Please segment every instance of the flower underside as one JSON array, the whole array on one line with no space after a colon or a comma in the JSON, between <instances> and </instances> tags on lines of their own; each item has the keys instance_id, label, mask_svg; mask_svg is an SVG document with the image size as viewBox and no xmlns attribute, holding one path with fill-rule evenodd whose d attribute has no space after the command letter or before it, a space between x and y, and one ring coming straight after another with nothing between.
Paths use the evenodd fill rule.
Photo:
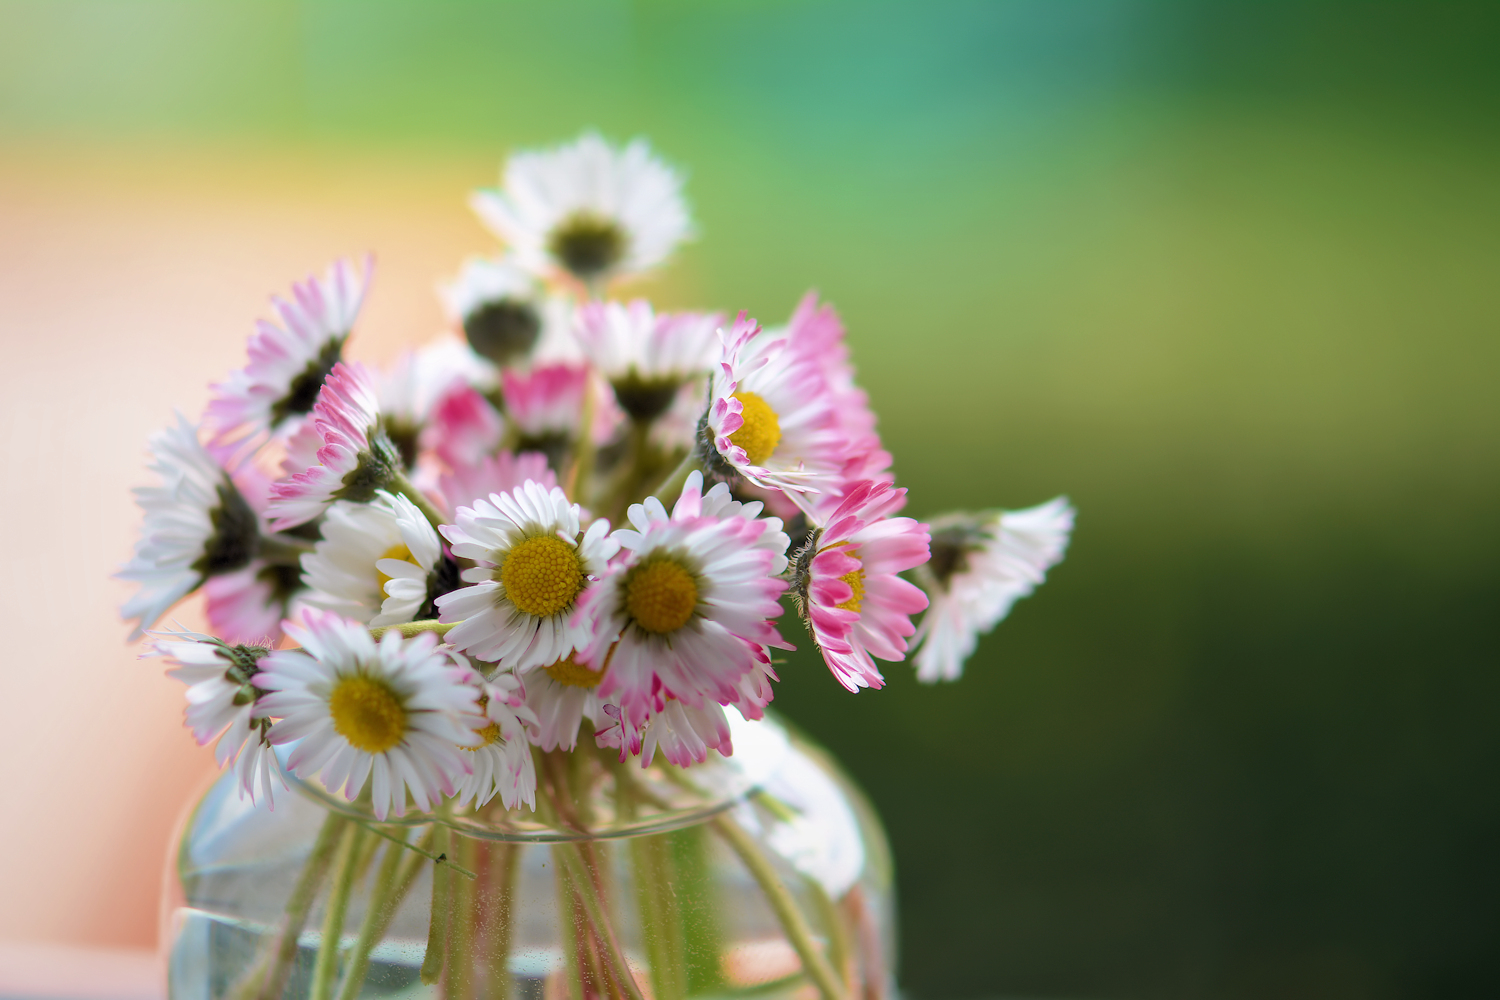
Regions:
<instances>
[{"instance_id":1,"label":"flower underside","mask_svg":"<svg viewBox=\"0 0 1500 1000\"><path fill-rule=\"evenodd\" d=\"M335 731L357 749L372 754L384 753L402 742L407 728L407 712L399 696L384 681L362 674L355 674L339 679L329 697L329 709Z\"/></svg>"},{"instance_id":2,"label":"flower underside","mask_svg":"<svg viewBox=\"0 0 1500 1000\"><path fill-rule=\"evenodd\" d=\"M291 417L304 415L313 409L325 380L337 362L341 360L344 337L336 337L324 345L317 357L309 361L305 369L291 380L287 394L273 404L270 410L271 423L273 427Z\"/></svg>"},{"instance_id":3,"label":"flower underside","mask_svg":"<svg viewBox=\"0 0 1500 1000\"><path fill-rule=\"evenodd\" d=\"M732 443L744 450L751 464L762 465L772 455L781 438L781 431L777 415L770 405L758 394L746 391L733 393L733 398L740 400L743 425L729 436Z\"/></svg>"},{"instance_id":4,"label":"flower underside","mask_svg":"<svg viewBox=\"0 0 1500 1000\"><path fill-rule=\"evenodd\" d=\"M569 608L583 587L584 573L576 549L559 538L549 535L540 535L525 539L511 548L495 577L502 585L506 596L519 610L537 617L549 617Z\"/></svg>"},{"instance_id":5,"label":"flower underside","mask_svg":"<svg viewBox=\"0 0 1500 1000\"><path fill-rule=\"evenodd\" d=\"M528 302L508 298L483 304L463 319L463 329L470 344L475 351L498 366L510 364L530 352L541 331L541 320L535 308Z\"/></svg>"},{"instance_id":6,"label":"flower underside","mask_svg":"<svg viewBox=\"0 0 1500 1000\"><path fill-rule=\"evenodd\" d=\"M969 569L969 554L977 549L972 531L960 526L936 530L931 533L930 559L925 568L938 583L946 589L952 577Z\"/></svg>"},{"instance_id":7,"label":"flower underside","mask_svg":"<svg viewBox=\"0 0 1500 1000\"><path fill-rule=\"evenodd\" d=\"M612 385L616 399L622 409L637 422L649 422L659 417L669 409L675 399L681 383L676 379L658 377L647 379L632 371L628 375L613 382Z\"/></svg>"},{"instance_id":8,"label":"flower underside","mask_svg":"<svg viewBox=\"0 0 1500 1000\"><path fill-rule=\"evenodd\" d=\"M553 679L562 686L589 689L597 687L604 677L604 670L594 670L577 662L570 656L542 669Z\"/></svg>"},{"instance_id":9,"label":"flower underside","mask_svg":"<svg viewBox=\"0 0 1500 1000\"><path fill-rule=\"evenodd\" d=\"M625 584L625 606L632 619L644 631L654 634L665 634L683 627L692 616L699 598L699 591L694 575L675 559L668 557L658 557L649 560L632 570Z\"/></svg>"},{"instance_id":10,"label":"flower underside","mask_svg":"<svg viewBox=\"0 0 1500 1000\"><path fill-rule=\"evenodd\" d=\"M578 211L563 221L552 231L548 249L569 271L586 280L606 272L623 258L626 248L626 236L618 223L588 211Z\"/></svg>"},{"instance_id":11,"label":"flower underside","mask_svg":"<svg viewBox=\"0 0 1500 1000\"><path fill-rule=\"evenodd\" d=\"M259 528L256 515L234 484L225 477L217 488L219 503L209 514L214 531L205 545L203 554L193 565L193 569L205 578L239 569L248 564L255 556L259 547Z\"/></svg>"}]
</instances>

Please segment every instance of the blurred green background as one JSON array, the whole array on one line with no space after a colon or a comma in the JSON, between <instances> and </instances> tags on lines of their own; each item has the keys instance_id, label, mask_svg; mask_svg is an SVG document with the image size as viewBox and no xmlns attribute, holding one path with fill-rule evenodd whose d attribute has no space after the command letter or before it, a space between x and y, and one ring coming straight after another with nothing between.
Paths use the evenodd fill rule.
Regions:
<instances>
[{"instance_id":1,"label":"blurred green background","mask_svg":"<svg viewBox=\"0 0 1500 1000\"><path fill-rule=\"evenodd\" d=\"M741 308L774 322L813 284L841 308L914 514L1071 495L1082 512L1070 557L980 650L961 684L927 689L894 664L885 691L848 696L808 658L788 664L777 705L839 754L881 809L896 849L900 882L903 987L919 1000L1012 996L1295 997L1475 997L1500 995L1500 796L1497 378L1500 349L1500 7L1476 5L961 2L830 3L126 2L4 3L0 4L0 152L35 142L235 142L493 157L595 126L616 137L644 134L689 173L702 233L664 286L666 304Z\"/></svg>"}]
</instances>

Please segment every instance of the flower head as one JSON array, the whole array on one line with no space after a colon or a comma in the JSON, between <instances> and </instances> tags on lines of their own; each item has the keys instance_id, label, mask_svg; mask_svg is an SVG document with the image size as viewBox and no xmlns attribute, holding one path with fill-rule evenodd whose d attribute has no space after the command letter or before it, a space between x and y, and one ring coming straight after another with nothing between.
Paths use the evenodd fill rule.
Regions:
<instances>
[{"instance_id":1,"label":"flower head","mask_svg":"<svg viewBox=\"0 0 1500 1000\"><path fill-rule=\"evenodd\" d=\"M1030 594L1045 578L1046 571L1063 558L1073 528L1075 509L1062 497L1026 510L951 515L932 522L932 559L918 570L918 578L932 601L917 630L915 659L919 681L957 680L968 657L974 652L978 637L994 628L1008 613L1015 601Z\"/></svg>"},{"instance_id":2,"label":"flower head","mask_svg":"<svg viewBox=\"0 0 1500 1000\"><path fill-rule=\"evenodd\" d=\"M434 599L459 587L457 564L445 556L437 533L419 510L404 496L381 491L369 505L339 501L330 507L314 550L301 557L304 578L311 590L304 598L307 603L377 627L435 616Z\"/></svg>"},{"instance_id":3,"label":"flower head","mask_svg":"<svg viewBox=\"0 0 1500 1000\"><path fill-rule=\"evenodd\" d=\"M473 754L473 772L461 781L458 791L459 802L472 802L475 808L482 807L498 793L505 808L515 808L524 803L535 810L536 776L526 728L536 726L536 719L526 702L524 689L519 679L510 672L500 671L487 681L477 673L470 676L480 693L478 703L483 713L474 731L480 745L462 748Z\"/></svg>"},{"instance_id":4,"label":"flower head","mask_svg":"<svg viewBox=\"0 0 1500 1000\"><path fill-rule=\"evenodd\" d=\"M456 511L459 507L472 505L475 500L486 498L495 493L508 493L530 480L549 491L557 485L556 477L547 464L545 456L538 452L500 453L479 458L472 464L460 464L439 477L438 489L449 511Z\"/></svg>"},{"instance_id":5,"label":"flower head","mask_svg":"<svg viewBox=\"0 0 1500 1000\"><path fill-rule=\"evenodd\" d=\"M723 476L739 476L755 485L797 494L838 490L847 447L837 428L832 397L820 369L809 356L791 349L787 337L770 335L742 312L728 334L722 333L721 360L711 386L709 407L700 425L700 453L706 467Z\"/></svg>"},{"instance_id":6,"label":"flower head","mask_svg":"<svg viewBox=\"0 0 1500 1000\"><path fill-rule=\"evenodd\" d=\"M505 242L519 265L540 276L568 273L585 282L597 283L647 270L664 260L691 232L691 222L681 193L682 177L655 157L644 140L635 140L622 149L611 146L595 133L586 133L574 142L551 150L515 153L506 165L501 190L476 192L471 203L483 221Z\"/></svg>"},{"instance_id":7,"label":"flower head","mask_svg":"<svg viewBox=\"0 0 1500 1000\"><path fill-rule=\"evenodd\" d=\"M215 635L233 642L263 642L273 645L282 637L281 622L296 613L305 594L299 567L291 564L256 559L240 570L211 577L203 585L206 617Z\"/></svg>"},{"instance_id":8,"label":"flower head","mask_svg":"<svg viewBox=\"0 0 1500 1000\"><path fill-rule=\"evenodd\" d=\"M896 575L928 561L929 554L928 527L910 518L888 516L904 504L906 491L884 483L864 482L851 487L824 527L816 530L796 561L794 584L803 615L832 673L846 688L881 687L885 681L871 656L893 661L903 660L907 647L905 638L915 632L909 616L927 607L927 598L919 588Z\"/></svg>"},{"instance_id":9,"label":"flower head","mask_svg":"<svg viewBox=\"0 0 1500 1000\"><path fill-rule=\"evenodd\" d=\"M275 651L262 660L252 684L267 692L258 703L258 713L277 718L268 735L272 744L296 743L286 763L300 778L320 773L324 784L352 801L369 780L376 818L404 814L408 792L422 811L431 808L440 793L450 795L473 766L462 748L478 742L467 722L477 713L477 690L468 682L471 671L463 657L437 647L437 636L427 632L405 640L393 629L377 644L364 625L325 611L308 610L301 624L287 623L286 632L304 648Z\"/></svg>"},{"instance_id":10,"label":"flower head","mask_svg":"<svg viewBox=\"0 0 1500 1000\"><path fill-rule=\"evenodd\" d=\"M470 345L478 354L499 367L513 365L527 357L536 345L543 329L544 317L540 304L541 292L535 277L508 259L475 258L465 262L456 280L442 289L444 304L451 318L461 326Z\"/></svg>"},{"instance_id":11,"label":"flower head","mask_svg":"<svg viewBox=\"0 0 1500 1000\"><path fill-rule=\"evenodd\" d=\"M721 705L711 702L694 707L675 699L668 699L659 711L655 711L642 723L635 725L616 706L606 705L604 711L612 723L595 734L598 745L620 749L622 762L629 755L639 755L642 768L650 766L658 749L669 762L681 767L704 762L710 749L717 750L726 757L733 753L728 719Z\"/></svg>"},{"instance_id":12,"label":"flower head","mask_svg":"<svg viewBox=\"0 0 1500 1000\"><path fill-rule=\"evenodd\" d=\"M372 500L377 491L392 486L401 469L401 456L380 425L380 415L372 376L361 365L336 364L321 391L311 416L311 426L321 444L316 453L316 463L273 484L268 512L277 531L315 519L336 499L362 503Z\"/></svg>"},{"instance_id":13,"label":"flower head","mask_svg":"<svg viewBox=\"0 0 1500 1000\"><path fill-rule=\"evenodd\" d=\"M443 622L462 622L446 635L449 642L479 658L521 671L558 662L589 640L588 622L577 620L573 613L592 580L601 574L619 545L608 536L609 522L597 519L585 532L580 529L581 507L570 503L561 489L528 481L507 493L497 493L457 509L457 524L441 527L456 557L472 559L477 565L462 572L462 579L473 585L437 599Z\"/></svg>"},{"instance_id":14,"label":"flower head","mask_svg":"<svg viewBox=\"0 0 1500 1000\"><path fill-rule=\"evenodd\" d=\"M474 391L473 386L493 387L497 381L493 368L457 339L443 338L418 349L403 352L389 368L380 372L375 379L377 405L383 428L399 451L405 469L415 468L420 447L424 444L425 432L436 408L454 393L463 390Z\"/></svg>"},{"instance_id":15,"label":"flower head","mask_svg":"<svg viewBox=\"0 0 1500 1000\"><path fill-rule=\"evenodd\" d=\"M316 403L322 383L342 355L342 349L357 317L373 268L373 258L366 258L361 272L348 260L336 260L321 280L312 277L293 286L291 301L275 297L271 303L282 325L260 320L248 346L249 363L215 387L215 394L206 411L206 423L215 429L215 442L223 443L294 428Z\"/></svg>"},{"instance_id":16,"label":"flower head","mask_svg":"<svg viewBox=\"0 0 1500 1000\"><path fill-rule=\"evenodd\" d=\"M586 717L596 725L603 720L603 703L596 692L604 674L578 662L570 656L527 673L526 701L536 717L535 741L542 750L562 749L571 751L575 748L582 719Z\"/></svg>"},{"instance_id":17,"label":"flower head","mask_svg":"<svg viewBox=\"0 0 1500 1000\"><path fill-rule=\"evenodd\" d=\"M260 660L269 654L268 648L242 645L230 645L209 636L190 632L152 633L163 637L152 643L150 655L162 656L177 666L166 673L187 685L185 723L201 746L217 740L214 757L220 767L235 763L241 791L254 801L258 790L269 806L273 801L273 779L285 786L279 763L266 736L270 721L257 717L256 700L260 693L252 684Z\"/></svg>"},{"instance_id":18,"label":"flower head","mask_svg":"<svg viewBox=\"0 0 1500 1000\"><path fill-rule=\"evenodd\" d=\"M742 505L727 506L727 487L704 498L700 472L690 475L670 516L654 496L628 510L632 528L614 532L624 557L612 564L606 577L580 601L579 618L596 622L591 641L578 660L606 672L599 689L600 696L619 705L627 727L639 728L672 697L696 709L711 701L726 705L737 698L739 681L753 668L759 647L785 645L772 620L780 614L779 597L787 584L777 576L786 563L779 520L746 516Z\"/></svg>"},{"instance_id":19,"label":"flower head","mask_svg":"<svg viewBox=\"0 0 1500 1000\"><path fill-rule=\"evenodd\" d=\"M219 461L198 440L197 429L179 414L177 424L156 433L151 439L149 468L158 475L161 484L136 488L134 492L145 518L133 558L117 573L119 578L140 584L140 589L121 607L122 617L138 621L131 638L138 638L174 604L210 578L242 569L252 562L260 545L260 519Z\"/></svg>"},{"instance_id":20,"label":"flower head","mask_svg":"<svg viewBox=\"0 0 1500 1000\"><path fill-rule=\"evenodd\" d=\"M723 318L717 314L656 314L648 301L637 299L627 305L616 302L591 302L579 307L576 319L576 335L592 363L610 382L621 409L638 421L652 421L670 409L681 386L690 379L707 374L718 359L720 344L715 331Z\"/></svg>"}]
</instances>

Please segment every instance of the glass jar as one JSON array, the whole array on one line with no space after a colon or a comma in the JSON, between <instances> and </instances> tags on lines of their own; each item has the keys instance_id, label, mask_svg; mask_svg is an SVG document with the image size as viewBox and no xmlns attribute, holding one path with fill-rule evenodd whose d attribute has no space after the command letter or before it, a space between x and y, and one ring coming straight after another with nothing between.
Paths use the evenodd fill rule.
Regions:
<instances>
[{"instance_id":1,"label":"glass jar","mask_svg":"<svg viewBox=\"0 0 1500 1000\"><path fill-rule=\"evenodd\" d=\"M777 718L745 723L731 712L734 753L684 770L660 760L646 770L592 747L537 755L538 811L493 808L465 814L447 808L378 822L360 802L348 803L314 782L298 782L269 809L240 798L233 773L225 773L191 812L168 874L163 933L172 1000L393 997L505 1000L669 1000L741 997L882 1000L892 995L895 952L891 862L886 839L870 806L826 754Z\"/></svg>"}]
</instances>

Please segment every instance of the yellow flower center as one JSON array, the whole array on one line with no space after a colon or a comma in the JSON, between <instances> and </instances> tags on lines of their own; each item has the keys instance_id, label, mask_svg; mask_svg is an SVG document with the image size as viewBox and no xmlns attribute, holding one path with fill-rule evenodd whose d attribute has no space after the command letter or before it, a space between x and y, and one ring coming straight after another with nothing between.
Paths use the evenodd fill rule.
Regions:
<instances>
[{"instance_id":1,"label":"yellow flower center","mask_svg":"<svg viewBox=\"0 0 1500 1000\"><path fill-rule=\"evenodd\" d=\"M857 613L861 612L861 604L864 594L863 580L865 575L863 569L859 568L842 575L839 579L851 588L852 593L849 599L836 605L837 609L853 611Z\"/></svg>"},{"instance_id":2,"label":"yellow flower center","mask_svg":"<svg viewBox=\"0 0 1500 1000\"><path fill-rule=\"evenodd\" d=\"M605 675L603 670L596 671L577 662L570 656L542 669L554 680L563 686L591 689L599 685Z\"/></svg>"},{"instance_id":3,"label":"yellow flower center","mask_svg":"<svg viewBox=\"0 0 1500 1000\"><path fill-rule=\"evenodd\" d=\"M575 548L555 536L542 535L529 538L512 547L495 576L505 589L505 595L519 610L537 617L549 617L569 607L583 587L584 579L583 569Z\"/></svg>"},{"instance_id":4,"label":"yellow flower center","mask_svg":"<svg viewBox=\"0 0 1500 1000\"><path fill-rule=\"evenodd\" d=\"M384 681L361 673L339 678L329 697L329 707L335 731L357 749L372 754L384 753L401 742L407 729L407 712L400 698Z\"/></svg>"},{"instance_id":5,"label":"yellow flower center","mask_svg":"<svg viewBox=\"0 0 1500 1000\"><path fill-rule=\"evenodd\" d=\"M658 556L633 569L626 583L626 610L643 630L656 634L672 632L685 625L692 615L700 595L693 575L673 558Z\"/></svg>"},{"instance_id":6,"label":"yellow flower center","mask_svg":"<svg viewBox=\"0 0 1500 1000\"><path fill-rule=\"evenodd\" d=\"M749 461L756 465L763 465L775 450L781 438L781 431L777 415L768 403L758 394L751 392L736 392L733 397L741 402L743 425L730 435L731 442L745 451Z\"/></svg>"},{"instance_id":7,"label":"yellow flower center","mask_svg":"<svg viewBox=\"0 0 1500 1000\"><path fill-rule=\"evenodd\" d=\"M459 749L474 752L485 747L501 742L501 730L498 723L491 722L486 726L474 731L485 741L478 746L460 746Z\"/></svg>"},{"instance_id":8,"label":"yellow flower center","mask_svg":"<svg viewBox=\"0 0 1500 1000\"><path fill-rule=\"evenodd\" d=\"M402 543L397 543L380 555L377 559L395 559L405 561L417 565L408 547ZM381 594L385 594L385 587L393 578L384 573L377 570L377 585Z\"/></svg>"}]
</instances>

